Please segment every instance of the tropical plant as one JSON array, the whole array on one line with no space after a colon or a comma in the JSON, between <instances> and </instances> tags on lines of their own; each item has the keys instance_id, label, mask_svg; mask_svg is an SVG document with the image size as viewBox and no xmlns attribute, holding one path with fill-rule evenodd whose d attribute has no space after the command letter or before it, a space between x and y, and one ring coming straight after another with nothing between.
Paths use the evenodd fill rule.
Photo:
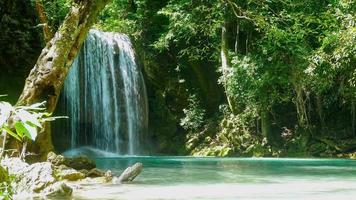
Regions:
<instances>
[{"instance_id":1,"label":"tropical plant","mask_svg":"<svg viewBox=\"0 0 356 200\"><path fill-rule=\"evenodd\" d=\"M196 95L191 95L188 99L188 107L182 110L184 111L185 116L181 119L180 124L184 129L189 130L196 130L200 128L203 125L205 116L205 110L201 108L200 102Z\"/></svg>"},{"instance_id":2,"label":"tropical plant","mask_svg":"<svg viewBox=\"0 0 356 200\"><path fill-rule=\"evenodd\" d=\"M19 157L24 158L28 139L29 140L35 141L38 134L39 129L43 128L42 124L45 122L54 120L59 117L51 117L51 113L45 112L46 108L45 107L46 102L36 103L32 105L26 106L14 106L9 103L4 101L0 101L0 131L4 137L3 141L1 158L5 150L6 140L7 134L8 134L23 144L23 148Z\"/></svg>"}]
</instances>

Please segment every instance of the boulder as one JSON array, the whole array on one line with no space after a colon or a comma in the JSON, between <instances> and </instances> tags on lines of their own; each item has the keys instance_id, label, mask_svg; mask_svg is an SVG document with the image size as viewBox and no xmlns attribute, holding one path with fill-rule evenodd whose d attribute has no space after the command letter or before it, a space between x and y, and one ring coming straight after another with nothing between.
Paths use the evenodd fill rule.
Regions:
<instances>
[{"instance_id":1,"label":"boulder","mask_svg":"<svg viewBox=\"0 0 356 200\"><path fill-rule=\"evenodd\" d=\"M15 176L15 180L13 186L14 192L19 193L23 192L38 193L46 187L54 183L56 180L54 176L54 172L51 163L46 162L42 163L38 163L30 165L24 162L18 158L6 158L1 161L1 165L8 169L9 174Z\"/></svg>"},{"instance_id":2,"label":"boulder","mask_svg":"<svg viewBox=\"0 0 356 200\"><path fill-rule=\"evenodd\" d=\"M73 168L77 170L81 170L83 169L90 170L96 168L96 166L95 162L90 159L86 156L78 156L80 157L69 158L65 158L65 160L64 164L69 167Z\"/></svg>"},{"instance_id":3,"label":"boulder","mask_svg":"<svg viewBox=\"0 0 356 200\"><path fill-rule=\"evenodd\" d=\"M54 194L58 196L63 195L62 197L66 197L71 194L72 189L64 183L59 183L55 174L54 166L49 162L36 163L31 165L24 162L18 158L6 158L1 161L1 165L8 170L10 176L14 176L14 180L12 183L13 192L21 197L19 198L25 197L36 197L41 196L54 195Z\"/></svg>"},{"instance_id":4,"label":"boulder","mask_svg":"<svg viewBox=\"0 0 356 200\"><path fill-rule=\"evenodd\" d=\"M47 155L47 161L51 163L55 166L59 166L64 164L65 162L65 157L61 155L58 155L53 152L49 152Z\"/></svg>"},{"instance_id":5,"label":"boulder","mask_svg":"<svg viewBox=\"0 0 356 200\"><path fill-rule=\"evenodd\" d=\"M65 165L71 168L78 170L87 169L85 170L90 170L95 168L96 166L95 162L90 159L86 156L81 156L70 158L65 157L61 155L56 155L55 153L51 152L47 154L47 161L52 163L55 166Z\"/></svg>"},{"instance_id":6,"label":"boulder","mask_svg":"<svg viewBox=\"0 0 356 200\"><path fill-rule=\"evenodd\" d=\"M84 179L86 177L83 173L76 170L72 168L68 168L68 167L62 166L60 169L56 169L56 174L59 179L63 180L76 181L82 179Z\"/></svg>"},{"instance_id":7,"label":"boulder","mask_svg":"<svg viewBox=\"0 0 356 200\"><path fill-rule=\"evenodd\" d=\"M72 195L73 189L63 182L57 182L44 189L43 192L43 196L47 197L45 198L56 199L70 199L71 195Z\"/></svg>"},{"instance_id":8,"label":"boulder","mask_svg":"<svg viewBox=\"0 0 356 200\"><path fill-rule=\"evenodd\" d=\"M11 174L20 174L24 172L22 171L30 165L24 162L20 159L15 157L11 158L6 158L1 160L1 166L7 169L10 175Z\"/></svg>"}]
</instances>

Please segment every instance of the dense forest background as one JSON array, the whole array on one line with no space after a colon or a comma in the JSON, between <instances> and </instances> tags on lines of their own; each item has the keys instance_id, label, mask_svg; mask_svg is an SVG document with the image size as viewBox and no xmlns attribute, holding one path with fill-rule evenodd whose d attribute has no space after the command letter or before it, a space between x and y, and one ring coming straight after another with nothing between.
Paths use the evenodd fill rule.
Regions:
<instances>
[{"instance_id":1,"label":"dense forest background","mask_svg":"<svg viewBox=\"0 0 356 200\"><path fill-rule=\"evenodd\" d=\"M146 80L149 102L149 135L151 142L152 152L166 154L180 154L230 156L341 156L356 151L356 112L355 19L355 2L350 0L241 0L113 0L101 14L94 28L110 31L126 33L132 38ZM25 78L34 64L45 42L43 29L47 24L51 31L55 32L67 13L70 2L65 0L0 0L0 93L8 94L8 100L15 102L23 87ZM44 6L46 25L40 17L39 4Z\"/></svg>"}]
</instances>

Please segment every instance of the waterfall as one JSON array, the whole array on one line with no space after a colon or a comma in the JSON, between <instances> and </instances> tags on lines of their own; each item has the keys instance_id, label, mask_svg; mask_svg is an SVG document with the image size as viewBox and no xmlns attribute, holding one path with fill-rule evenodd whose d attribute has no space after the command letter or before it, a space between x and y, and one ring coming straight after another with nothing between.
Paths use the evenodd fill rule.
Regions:
<instances>
[{"instance_id":1,"label":"waterfall","mask_svg":"<svg viewBox=\"0 0 356 200\"><path fill-rule=\"evenodd\" d=\"M64 112L60 113L70 117L61 130L71 133L71 148L77 148L83 146L90 146L98 149L121 154L136 155L142 153L142 141L147 129L148 113L146 91L142 74L135 60L135 54L132 45L128 36L122 34L105 32L91 29L85 42L77 57L73 63L64 84L61 96L59 101L60 107Z\"/></svg>"}]
</instances>

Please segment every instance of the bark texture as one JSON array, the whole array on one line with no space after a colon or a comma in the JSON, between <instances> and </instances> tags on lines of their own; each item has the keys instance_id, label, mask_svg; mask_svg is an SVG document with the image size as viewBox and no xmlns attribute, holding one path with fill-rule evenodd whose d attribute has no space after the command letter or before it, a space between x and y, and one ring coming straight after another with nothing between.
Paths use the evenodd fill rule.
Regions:
<instances>
[{"instance_id":1,"label":"bark texture","mask_svg":"<svg viewBox=\"0 0 356 200\"><path fill-rule=\"evenodd\" d=\"M98 14L110 0L73 0L70 10L63 23L50 41L46 45L42 51L34 67L26 80L23 91L16 105L29 105L38 102L47 101L47 112L54 112L60 92L66 76L71 65L77 53L82 45L89 30L95 21ZM38 136L37 144L39 153L44 153L53 149L50 132L49 132L48 124L44 132Z\"/></svg>"}]
</instances>

